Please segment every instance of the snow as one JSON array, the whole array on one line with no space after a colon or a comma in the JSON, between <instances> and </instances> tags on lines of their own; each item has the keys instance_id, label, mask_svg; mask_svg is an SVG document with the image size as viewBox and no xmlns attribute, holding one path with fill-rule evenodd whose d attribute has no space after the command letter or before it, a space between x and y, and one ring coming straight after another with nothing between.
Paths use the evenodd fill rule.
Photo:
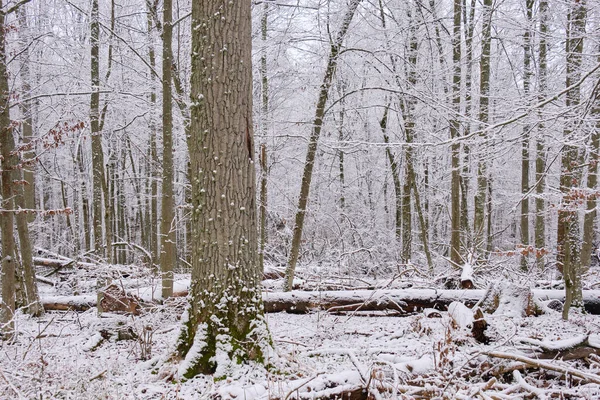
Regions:
<instances>
[{"instance_id":1,"label":"snow","mask_svg":"<svg viewBox=\"0 0 600 400\"><path fill-rule=\"evenodd\" d=\"M205 345L202 325L190 351L184 360L173 359L175 345L186 316L185 298L168 299L163 305L155 303L138 316L105 313L99 316L94 308L84 312L50 312L40 319L34 319L20 313L16 315L17 337L16 343L2 343L0 354L0 394L0 398L153 399L211 399L215 394L226 400L267 400L271 398L308 399L330 396L346 391L378 388L381 400L395 398L390 390L396 391L397 398L435 397L444 395L448 398L475 398L480 391L493 394L509 390L519 399L536 387L549 397L565 394L575 398L600 398L600 385L586 382L566 388L563 379L558 376L542 381L530 372L524 373L513 383L498 382L489 385L490 373L498 364L512 365L516 362L488 358L482 354L491 351L532 356L540 348L566 348L587 337L589 345L600 348L600 316L574 314L569 321L563 321L558 312L535 317L523 317L515 315L486 315L491 343L486 345L475 342L468 331L473 312L463 304L472 304L483 295L484 290L439 290L399 281L401 287L414 286L408 289L393 289L308 292L264 292L263 297L273 300L345 298L348 302L401 300L408 297L446 301L460 299L451 304L448 312L417 312L401 317L373 313L368 316L353 312L335 314L316 309L306 314L269 313L253 329L268 329L273 337L274 350L264 344L266 358L273 368L269 370L252 362L240 365L224 362L228 349L220 345L215 359L222 366L217 376L199 376L186 380L180 378ZM44 287L43 301L86 305L95 305L96 295L90 293L74 296L56 296L56 288ZM141 279L137 289L130 280L121 285L148 302L161 293L157 285ZM129 329L140 337L147 327L152 327L150 343L142 343L141 339L118 340L116 332L121 329ZM538 298L563 298L564 291L533 291ZM190 285L189 277L179 276L175 284L175 291L185 292ZM573 368L581 369L589 375L598 374L600 366L577 364ZM600 291L585 291L586 299L599 299ZM142 360L142 346L150 344L150 353ZM451 315L458 320L465 329L453 327Z\"/></svg>"}]
</instances>

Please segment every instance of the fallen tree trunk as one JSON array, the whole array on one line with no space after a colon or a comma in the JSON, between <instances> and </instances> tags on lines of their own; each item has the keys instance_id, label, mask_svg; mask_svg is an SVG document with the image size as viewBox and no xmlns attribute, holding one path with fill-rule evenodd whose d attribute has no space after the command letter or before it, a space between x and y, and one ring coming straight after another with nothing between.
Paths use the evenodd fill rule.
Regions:
<instances>
[{"instance_id":1,"label":"fallen tree trunk","mask_svg":"<svg viewBox=\"0 0 600 400\"><path fill-rule=\"evenodd\" d=\"M422 289L409 289L407 290L372 290L307 292L303 291L281 292L267 292L263 294L265 312L307 313L313 310L323 310L335 312L344 311L383 311L392 310L402 313L411 313L420 311L426 308L434 308L443 311L447 310L448 305L454 301L459 301L470 307L474 306L484 295L485 290L444 290ZM600 290L590 290L583 293L584 304L587 312L591 314L600 315ZM62 303L69 301L81 307L88 303L91 308L96 306L96 295L91 296L62 296ZM564 299L564 290L533 290L533 295L540 300ZM41 298L46 310L56 310L60 302L57 297ZM184 290L177 290L175 296L184 296L188 293ZM68 308L68 304L63 304L61 309ZM141 290L131 292L138 294Z\"/></svg>"},{"instance_id":2,"label":"fallen tree trunk","mask_svg":"<svg viewBox=\"0 0 600 400\"><path fill-rule=\"evenodd\" d=\"M572 338L552 341L544 341L523 337L518 337L514 340L532 346L534 358L539 359L561 359L565 361L570 360L588 358L591 354L600 355L600 343L592 341L589 335L581 335Z\"/></svg>"}]
</instances>

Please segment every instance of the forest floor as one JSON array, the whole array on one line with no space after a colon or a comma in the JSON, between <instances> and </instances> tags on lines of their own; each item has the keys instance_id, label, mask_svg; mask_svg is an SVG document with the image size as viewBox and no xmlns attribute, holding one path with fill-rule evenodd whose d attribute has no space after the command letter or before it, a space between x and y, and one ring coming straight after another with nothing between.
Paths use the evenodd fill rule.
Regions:
<instances>
[{"instance_id":1,"label":"forest floor","mask_svg":"<svg viewBox=\"0 0 600 400\"><path fill-rule=\"evenodd\" d=\"M487 314L489 344L481 344L474 339L468 329L458 327L446 311L428 315L420 311L401 317L385 312L352 312L333 314L322 310L306 314L266 313L276 352L272 362L277 371L267 371L258 365L241 365L228 378L216 381L208 375L185 381L171 375L175 368L167 360L173 349L179 329L179 317L185 306L185 298L178 298L144 309L139 316L103 312L99 317L95 307L83 312L52 311L37 319L19 313L15 319L17 333L15 341L0 343L0 399L220 399L268 400L349 398L354 399L444 398L449 399L514 399L547 398L600 399L600 315L573 314L568 321L562 321L560 313L549 311L542 316L522 317ZM93 286L80 277L77 288L43 287L42 296L73 293ZM574 360L538 359L545 349L560 351L569 348ZM134 279L128 278L126 286L135 286ZM585 355L575 355L582 345Z\"/></svg>"}]
</instances>

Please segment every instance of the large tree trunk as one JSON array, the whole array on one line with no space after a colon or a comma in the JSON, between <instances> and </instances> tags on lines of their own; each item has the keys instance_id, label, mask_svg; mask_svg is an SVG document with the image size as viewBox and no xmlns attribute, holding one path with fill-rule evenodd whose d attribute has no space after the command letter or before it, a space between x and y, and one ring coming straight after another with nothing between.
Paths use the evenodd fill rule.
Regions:
<instances>
[{"instance_id":1,"label":"large tree trunk","mask_svg":"<svg viewBox=\"0 0 600 400\"><path fill-rule=\"evenodd\" d=\"M174 197L173 182L174 178L173 155L172 110L172 0L165 0L163 7L163 66L162 70L163 98L162 118L163 128L163 158L162 179L160 249L160 266L162 277L162 297L167 298L173 295L173 272L177 259L175 227Z\"/></svg>"},{"instance_id":2,"label":"large tree trunk","mask_svg":"<svg viewBox=\"0 0 600 400\"><path fill-rule=\"evenodd\" d=\"M336 72L339 55L343 41L355 12L361 0L352 0L346 13L342 21L342 24L335 40L330 46L330 52L324 78L320 90L313 125L312 133L309 140L309 144L303 173L299 199L296 215L292 241L284 288L287 292L292 289L292 284L298 259L304 224L304 220L308 201L312 176L317 149L325 112L325 108L329 94L329 90L332 84Z\"/></svg>"},{"instance_id":3,"label":"large tree trunk","mask_svg":"<svg viewBox=\"0 0 600 400\"><path fill-rule=\"evenodd\" d=\"M580 228L576 194L573 190L577 184L579 174L580 156L579 150L575 145L577 133L575 129L579 124L576 113L569 111L567 115L563 134L565 142L562 152L560 184L560 189L563 194L563 198L558 214L557 243L557 262L562 271L565 282L566 299L563 311L563 319L567 320L570 307L582 308L581 263ZM567 62L566 69L566 87L570 87L580 79L586 16L586 10L585 1L574 0L569 6L566 47ZM578 86L567 91L566 98L566 107L570 110L580 103L580 88Z\"/></svg>"},{"instance_id":4,"label":"large tree trunk","mask_svg":"<svg viewBox=\"0 0 600 400\"><path fill-rule=\"evenodd\" d=\"M199 373L216 373L217 378L225 376L230 363L253 359L263 363L271 345L263 312L260 285L261 273L257 248L257 213L252 114L251 23L251 5L249 0L233 2L222 0L208 0L192 2L192 33L191 122L188 142L192 175L192 225L193 229L192 282L190 304L177 345L177 354L186 360L180 365L180 376L191 377Z\"/></svg>"},{"instance_id":5,"label":"large tree trunk","mask_svg":"<svg viewBox=\"0 0 600 400\"><path fill-rule=\"evenodd\" d=\"M13 127L11 126L10 115L8 73L6 62L6 35L8 31L5 25L5 14L0 12L0 153L2 157L1 163L2 195L2 208L9 211L0 212L1 229L0 229L2 248L2 304L0 305L2 312L1 320L3 325L2 332L8 337L12 337L14 328L13 318L15 310L15 267L16 263L15 256L14 223L13 178L12 174L18 162L17 156L13 153L14 147ZM2 0L0 0L0 9L3 5Z\"/></svg>"}]
</instances>

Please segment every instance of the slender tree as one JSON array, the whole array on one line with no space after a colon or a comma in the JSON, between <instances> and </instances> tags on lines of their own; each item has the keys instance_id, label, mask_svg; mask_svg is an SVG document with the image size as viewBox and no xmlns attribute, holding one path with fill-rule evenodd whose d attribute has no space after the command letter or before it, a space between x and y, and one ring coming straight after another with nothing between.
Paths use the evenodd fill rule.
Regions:
<instances>
[{"instance_id":1,"label":"slender tree","mask_svg":"<svg viewBox=\"0 0 600 400\"><path fill-rule=\"evenodd\" d=\"M460 144L458 140L460 133L460 122L459 117L460 113L462 68L461 59L461 0L454 0L453 5L452 58L453 72L451 96L452 100L452 108L453 114L450 120L450 136L453 141L451 145L451 226L450 253L450 258L451 264L455 267L462 265L461 248L461 236L460 225L461 213L460 190Z\"/></svg>"},{"instance_id":2,"label":"slender tree","mask_svg":"<svg viewBox=\"0 0 600 400\"><path fill-rule=\"evenodd\" d=\"M600 161L600 82L596 84L590 99L592 105L591 114L596 123L591 126L589 155L588 160L587 192L586 209L584 218L583 235L581 262L583 269L586 270L590 267L592 254L595 229L595 225L597 214L597 201L598 165ZM600 64L600 51L597 59ZM600 50L600 45L596 48Z\"/></svg>"},{"instance_id":3,"label":"slender tree","mask_svg":"<svg viewBox=\"0 0 600 400\"><path fill-rule=\"evenodd\" d=\"M163 40L162 97L163 148L162 167L162 179L160 249L160 265L162 276L162 298L173 296L173 272L177 259L175 227L174 193L173 187L174 175L173 158L172 105L172 0L165 0L163 6L163 24L162 36Z\"/></svg>"},{"instance_id":4,"label":"slender tree","mask_svg":"<svg viewBox=\"0 0 600 400\"><path fill-rule=\"evenodd\" d=\"M530 172L530 131L531 127L528 123L523 126L522 140L521 163L521 192L523 197L521 200L521 216L520 220L521 236L521 244L526 247L530 242L529 216L530 204L530 199L528 194L530 190L530 184L529 180ZM523 63L523 94L528 104L531 90L531 83L532 71L531 67L532 51L532 37L531 26L533 23L533 10L534 0L526 0L526 26L524 34L523 45L524 54ZM521 258L521 267L524 271L528 269L527 257L524 254Z\"/></svg>"},{"instance_id":5,"label":"slender tree","mask_svg":"<svg viewBox=\"0 0 600 400\"><path fill-rule=\"evenodd\" d=\"M322 84L319 92L311 136L310 136L307 154L303 173L301 186L293 233L293 236L288 265L286 269L284 290L288 291L292 289L296 266L298 259L306 211L309 195L315 159L320 135L323 124L323 120L325 113L325 109L335 74L342 44L356 10L362 0L351 0L348 9L343 17L341 26L336 37L330 45L330 51L326 69Z\"/></svg>"},{"instance_id":6,"label":"slender tree","mask_svg":"<svg viewBox=\"0 0 600 400\"><path fill-rule=\"evenodd\" d=\"M546 246L545 231L545 200L543 196L545 191L546 148L544 139L545 129L545 125L541 113L543 109L540 107L537 112L539 121L537 126L536 149L535 173L536 183L535 214L535 236L536 258L538 267L542 267L544 262L543 250ZM543 101L547 95L546 91L547 87L547 46L548 24L548 5L547 0L540 0L538 14L539 12L539 33L538 58L538 76L537 83L538 101Z\"/></svg>"},{"instance_id":7,"label":"slender tree","mask_svg":"<svg viewBox=\"0 0 600 400\"><path fill-rule=\"evenodd\" d=\"M478 117L481 131L484 132L489 122L489 102L490 80L490 61L491 39L492 15L492 0L484 0L482 15L483 20L481 46L480 71L479 100L479 115ZM485 247L484 230L485 225L486 205L492 200L487 196L489 191L488 170L487 165L488 161L485 156L488 151L487 135L482 133L482 151L478 162L477 175L477 191L475 196L474 227L475 246L477 257L481 257L481 253Z\"/></svg>"}]
</instances>

